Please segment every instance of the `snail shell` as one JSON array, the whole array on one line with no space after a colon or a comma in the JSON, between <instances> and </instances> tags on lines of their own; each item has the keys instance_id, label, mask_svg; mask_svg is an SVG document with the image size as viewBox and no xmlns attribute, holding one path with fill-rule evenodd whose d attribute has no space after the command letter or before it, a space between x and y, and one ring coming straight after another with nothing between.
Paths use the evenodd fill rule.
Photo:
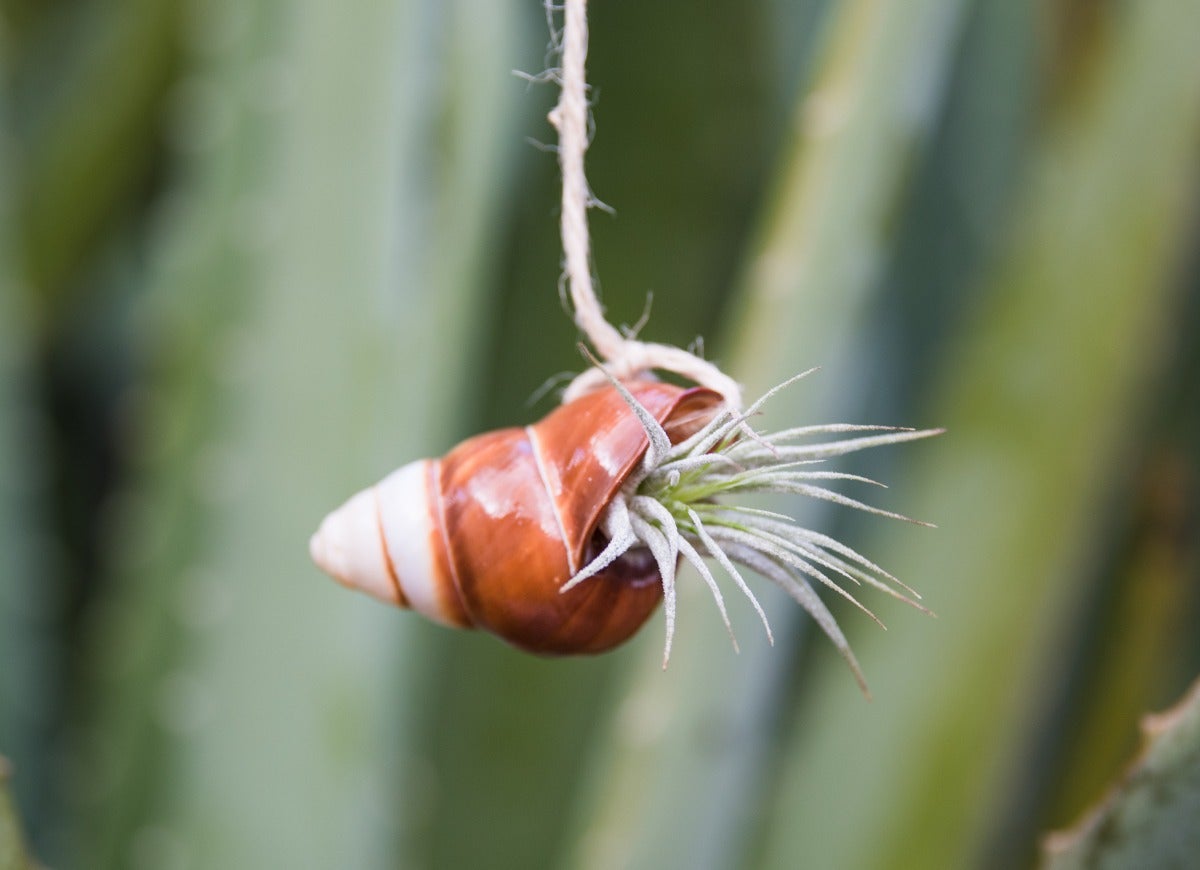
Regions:
<instances>
[{"instance_id":1,"label":"snail shell","mask_svg":"<svg viewBox=\"0 0 1200 870\"><path fill-rule=\"evenodd\" d=\"M603 510L628 478L649 445L642 426L616 389L607 387L560 406L535 425L492 432L464 441L440 459L420 460L402 467L376 485L357 494L325 519L309 544L315 563L342 583L450 626L482 628L521 648L541 654L596 653L627 640L649 618L662 596L660 575L648 550L635 549L566 594L558 589L604 547L596 528ZM664 427L673 444L685 439L707 423L721 406L721 396L707 389L687 389L659 382L632 381L627 389Z\"/></svg>"}]
</instances>

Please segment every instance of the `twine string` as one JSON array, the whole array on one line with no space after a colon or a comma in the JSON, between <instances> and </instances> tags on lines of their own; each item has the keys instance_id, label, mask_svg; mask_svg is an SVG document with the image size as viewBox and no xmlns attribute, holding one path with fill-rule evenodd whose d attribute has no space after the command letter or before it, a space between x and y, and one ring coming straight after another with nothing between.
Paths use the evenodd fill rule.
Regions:
<instances>
[{"instance_id":1,"label":"twine string","mask_svg":"<svg viewBox=\"0 0 1200 870\"><path fill-rule=\"evenodd\" d=\"M612 375L623 380L653 369L672 372L719 393L729 406L739 411L742 406L740 385L713 364L679 347L628 338L606 320L593 283L587 209L598 204L585 178L584 159L589 143L589 108L587 96L586 61L588 45L587 0L564 0L563 27L557 39L561 49L559 80L561 90L560 99L548 117L558 134L558 151L562 180L561 229L566 282L576 323ZM575 378L564 393L564 403L607 384L606 374L592 367ZM548 14L552 19L553 0L546 0Z\"/></svg>"}]
</instances>

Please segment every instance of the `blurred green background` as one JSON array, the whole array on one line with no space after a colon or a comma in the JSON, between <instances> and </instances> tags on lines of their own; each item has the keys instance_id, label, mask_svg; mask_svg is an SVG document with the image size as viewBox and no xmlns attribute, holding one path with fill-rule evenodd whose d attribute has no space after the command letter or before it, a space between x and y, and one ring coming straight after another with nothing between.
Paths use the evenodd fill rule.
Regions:
<instances>
[{"instance_id":1,"label":"blurred green background","mask_svg":"<svg viewBox=\"0 0 1200 870\"><path fill-rule=\"evenodd\" d=\"M2 0L0 129L0 746L31 853L57 868L397 867L992 868L1035 865L1042 835L1074 822L1136 750L1138 716L1177 699L1200 669L1200 0L743 0L592 3L589 70L597 129L588 164L593 191L617 213L592 212L594 258L610 320L633 324L654 294L646 339L704 348L754 395L800 369L824 367L769 405L766 426L845 421L949 427L943 438L856 458L847 468L894 484L876 503L939 524L937 532L795 504L787 509L850 543L921 591L937 620L873 597L888 633L835 602L875 694L865 702L840 659L785 597L763 593L779 642L768 649L750 609L730 603L743 651L736 657L697 577L685 578L673 664L660 672L661 617L625 648L598 659L537 660L484 635L443 630L340 589L308 563L306 540L325 512L394 467L486 428L528 422L554 405L528 399L548 376L580 368L576 332L558 299L557 171L546 114L557 92L512 76L551 65L545 15L537 0Z\"/></svg>"}]
</instances>

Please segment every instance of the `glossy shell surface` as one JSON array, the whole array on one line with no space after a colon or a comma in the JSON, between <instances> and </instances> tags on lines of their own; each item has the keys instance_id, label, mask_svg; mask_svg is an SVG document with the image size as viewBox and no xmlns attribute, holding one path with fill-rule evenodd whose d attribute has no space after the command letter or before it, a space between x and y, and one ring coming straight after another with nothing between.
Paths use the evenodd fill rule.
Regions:
<instances>
[{"instance_id":1,"label":"glossy shell surface","mask_svg":"<svg viewBox=\"0 0 1200 870\"><path fill-rule=\"evenodd\" d=\"M440 459L411 463L355 497L327 519L311 544L315 561L343 582L447 624L482 628L525 650L545 654L595 653L608 649L629 638L652 613L662 596L660 577L648 552L636 549L566 594L558 590L603 544L594 534L602 513L644 454L648 441L639 421L616 390L607 387L560 407L532 426L497 431L466 440ZM720 406L720 397L710 391L642 381L628 384L631 394L664 425L673 443L682 440L704 425ZM374 554L349 553L350 548L373 546Z\"/></svg>"}]
</instances>

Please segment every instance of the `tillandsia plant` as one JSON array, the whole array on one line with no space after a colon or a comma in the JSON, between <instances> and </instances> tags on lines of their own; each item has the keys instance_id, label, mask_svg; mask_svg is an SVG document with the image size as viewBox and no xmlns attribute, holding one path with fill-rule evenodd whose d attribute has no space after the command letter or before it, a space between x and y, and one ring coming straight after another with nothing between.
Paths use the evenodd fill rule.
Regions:
<instances>
[{"instance_id":1,"label":"tillandsia plant","mask_svg":"<svg viewBox=\"0 0 1200 870\"><path fill-rule=\"evenodd\" d=\"M742 565L778 584L812 616L846 660L865 694L867 689L863 673L840 627L809 581L815 581L846 598L882 627L882 622L835 579L872 586L924 612L919 594L857 551L825 534L799 526L790 516L737 503L737 497L753 493L789 493L825 500L863 511L926 526L932 525L843 496L822 484L828 481L857 481L882 486L879 482L854 474L815 468L827 459L864 449L940 435L941 429L920 430L873 425L833 424L797 427L766 434L753 430L748 422L773 395L816 370L812 368L771 389L742 413L726 408L686 440L673 445L663 427L617 379L609 378L642 425L650 444L639 465L608 504L598 526L609 539L606 548L561 588L566 593L636 547L645 547L652 553L662 581L666 628L663 667L669 662L676 616L675 575L680 556L693 566L708 586L736 651L737 643L718 584L705 560L706 555L719 564L753 605L772 644L774 639L766 614L737 567ZM853 433L854 437L804 444L792 443L803 439Z\"/></svg>"},{"instance_id":2,"label":"tillandsia plant","mask_svg":"<svg viewBox=\"0 0 1200 870\"><path fill-rule=\"evenodd\" d=\"M721 500L756 493L796 493L899 519L907 519L836 493L822 483L867 478L813 467L825 459L866 448L927 437L941 431L838 424L759 434L748 423L767 399L803 375L777 386L743 413L732 409L717 392L704 388L688 389L640 377L624 383L609 375L609 383L561 406L534 425L484 434L463 442L440 459L412 462L355 496L325 519L309 546L315 562L341 582L450 626L483 628L521 648L541 654L596 653L628 640L663 600L666 623L664 668L669 660L676 619L676 571L681 557L695 567L710 589L732 638L733 632L718 584L704 557L715 559L752 603L773 642L767 617L737 566L748 568L779 584L811 614L848 661L865 692L865 680L842 632L810 582L826 585L868 612L836 579L879 588L922 610L915 592L851 548L823 534L798 526L788 516ZM854 437L803 444L802 439L852 433Z\"/></svg>"}]
</instances>

